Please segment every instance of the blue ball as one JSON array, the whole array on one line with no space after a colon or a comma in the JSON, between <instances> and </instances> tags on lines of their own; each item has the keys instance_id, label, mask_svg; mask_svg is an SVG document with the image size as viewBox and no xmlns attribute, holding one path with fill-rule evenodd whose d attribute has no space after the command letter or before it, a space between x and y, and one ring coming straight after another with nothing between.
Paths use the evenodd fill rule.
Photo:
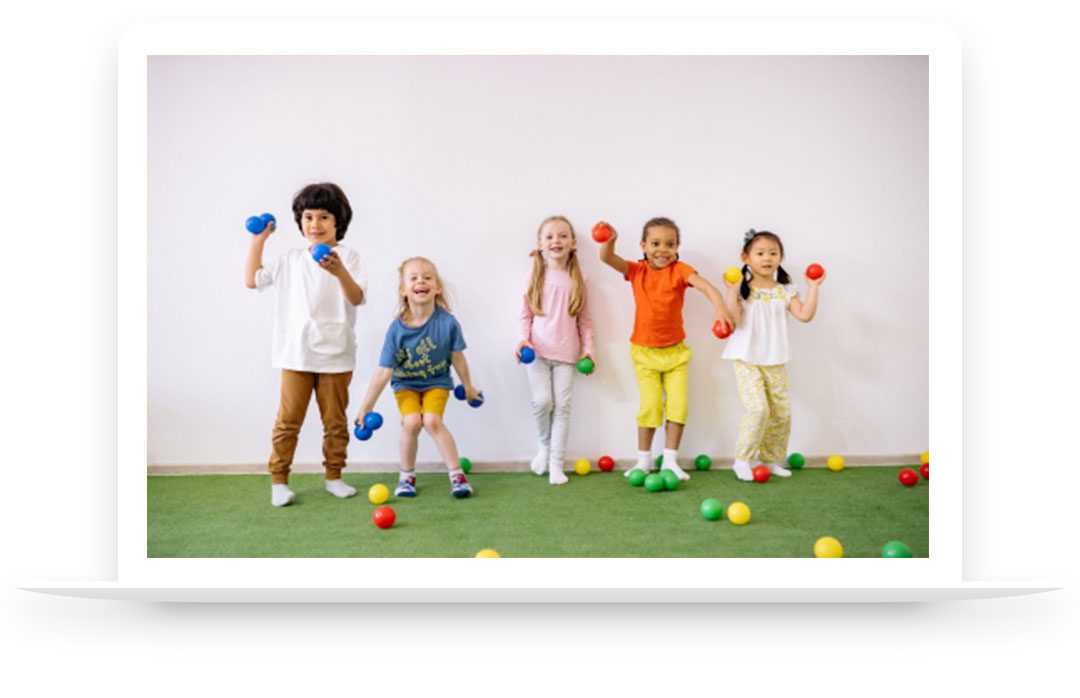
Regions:
<instances>
[{"instance_id":1,"label":"blue ball","mask_svg":"<svg viewBox=\"0 0 1080 698\"><path fill-rule=\"evenodd\" d=\"M454 396L459 400L465 400L466 396L466 392L463 384L460 384L455 387L454 392Z\"/></svg>"},{"instance_id":2,"label":"blue ball","mask_svg":"<svg viewBox=\"0 0 1080 698\"><path fill-rule=\"evenodd\" d=\"M251 216L246 221L245 226L248 231L254 234L261 233L266 226L266 222L259 216Z\"/></svg>"},{"instance_id":3,"label":"blue ball","mask_svg":"<svg viewBox=\"0 0 1080 698\"><path fill-rule=\"evenodd\" d=\"M483 403L483 394L482 392L478 394L479 399L471 400L467 403L474 408L479 408Z\"/></svg>"},{"instance_id":4,"label":"blue ball","mask_svg":"<svg viewBox=\"0 0 1080 698\"><path fill-rule=\"evenodd\" d=\"M314 245L311 251L312 256L317 263L324 257L331 252L331 247L323 243L318 244Z\"/></svg>"},{"instance_id":5,"label":"blue ball","mask_svg":"<svg viewBox=\"0 0 1080 698\"><path fill-rule=\"evenodd\" d=\"M383 417L378 412L369 412L364 419L364 426L373 431L379 429L383 423Z\"/></svg>"},{"instance_id":6,"label":"blue ball","mask_svg":"<svg viewBox=\"0 0 1080 698\"><path fill-rule=\"evenodd\" d=\"M373 434L373 431L361 425L357 425L354 431L354 434L358 440L365 441L371 438Z\"/></svg>"},{"instance_id":7,"label":"blue ball","mask_svg":"<svg viewBox=\"0 0 1080 698\"><path fill-rule=\"evenodd\" d=\"M520 359L523 364L529 364L534 361L535 357L535 352L531 348L526 346L521 349L520 354Z\"/></svg>"},{"instance_id":8,"label":"blue ball","mask_svg":"<svg viewBox=\"0 0 1080 698\"><path fill-rule=\"evenodd\" d=\"M262 213L259 217L264 223L264 225L270 223L276 223L276 218L270 213Z\"/></svg>"}]
</instances>

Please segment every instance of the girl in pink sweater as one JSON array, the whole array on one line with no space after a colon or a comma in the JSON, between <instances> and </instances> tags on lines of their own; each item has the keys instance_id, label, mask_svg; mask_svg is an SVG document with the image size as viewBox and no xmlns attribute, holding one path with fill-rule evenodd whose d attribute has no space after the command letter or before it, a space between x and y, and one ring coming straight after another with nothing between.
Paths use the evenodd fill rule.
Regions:
<instances>
[{"instance_id":1,"label":"girl in pink sweater","mask_svg":"<svg viewBox=\"0 0 1080 698\"><path fill-rule=\"evenodd\" d=\"M522 349L529 346L537 358L527 366L539 447L530 467L539 476L548 471L550 484L559 485L568 481L563 471L563 462L568 433L571 395L576 362L587 357L595 364L593 326L587 303L586 285L576 255L576 235L571 223L564 216L551 216L542 222L537 235L537 248L531 252L534 261L520 316L521 341L516 349L519 363Z\"/></svg>"}]
</instances>

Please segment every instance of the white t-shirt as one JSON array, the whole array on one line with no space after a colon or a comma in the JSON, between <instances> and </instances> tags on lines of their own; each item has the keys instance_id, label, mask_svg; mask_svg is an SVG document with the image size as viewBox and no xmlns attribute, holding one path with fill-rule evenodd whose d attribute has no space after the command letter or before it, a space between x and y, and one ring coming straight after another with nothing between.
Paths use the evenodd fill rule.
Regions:
<instances>
[{"instance_id":1,"label":"white t-shirt","mask_svg":"<svg viewBox=\"0 0 1080 698\"><path fill-rule=\"evenodd\" d=\"M356 342L354 332L356 309L345 297L337 278L319 266L305 247L284 252L273 264L258 269L255 278L256 288L261 291L271 286L276 290L272 353L272 365L277 368L320 373L339 373L351 371L355 368ZM332 248L357 284L366 292L366 275L360 255L354 250L339 244Z\"/></svg>"},{"instance_id":2,"label":"white t-shirt","mask_svg":"<svg viewBox=\"0 0 1080 698\"><path fill-rule=\"evenodd\" d=\"M768 289L751 288L749 299L741 300L742 312L739 324L727 341L721 358L740 360L756 365L773 365L786 364L790 359L788 336L788 307L792 298L797 295L797 290L793 283Z\"/></svg>"}]
</instances>

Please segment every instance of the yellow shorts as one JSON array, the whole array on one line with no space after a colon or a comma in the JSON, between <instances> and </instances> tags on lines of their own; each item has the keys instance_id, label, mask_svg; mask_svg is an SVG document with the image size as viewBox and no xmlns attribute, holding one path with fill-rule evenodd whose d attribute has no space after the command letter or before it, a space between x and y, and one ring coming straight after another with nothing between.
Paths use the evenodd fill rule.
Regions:
<instances>
[{"instance_id":1,"label":"yellow shorts","mask_svg":"<svg viewBox=\"0 0 1080 698\"><path fill-rule=\"evenodd\" d=\"M631 344L631 354L635 375L639 384L640 402L637 423L639 427L657 428L662 425L666 413L667 421L685 425L687 416L688 371L687 366L692 356L690 349L683 342L668 347L654 348Z\"/></svg>"},{"instance_id":2,"label":"yellow shorts","mask_svg":"<svg viewBox=\"0 0 1080 698\"><path fill-rule=\"evenodd\" d=\"M449 391L441 388L432 388L422 393L412 390L402 390L394 393L402 418L411 414L428 414L433 413L442 416L449 396Z\"/></svg>"}]
</instances>

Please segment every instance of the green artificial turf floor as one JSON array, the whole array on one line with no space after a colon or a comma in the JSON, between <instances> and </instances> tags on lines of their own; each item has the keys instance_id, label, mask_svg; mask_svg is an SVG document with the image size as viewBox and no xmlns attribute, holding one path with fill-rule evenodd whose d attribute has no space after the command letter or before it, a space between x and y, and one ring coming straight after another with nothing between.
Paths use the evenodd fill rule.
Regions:
<instances>
[{"instance_id":1,"label":"green artificial turf floor","mask_svg":"<svg viewBox=\"0 0 1080 698\"><path fill-rule=\"evenodd\" d=\"M393 489L397 474L345 474L344 480L359 490L356 496L342 501L324 491L322 474L294 474L289 482L297 500L283 508L271 507L268 475L153 476L148 478L148 557L470 557L483 548L493 548L504 557L812 557L814 541L826 534L842 541L845 557L880 557L883 544L893 539L906 543L916 558L928 556L928 480L906 488L896 478L902 466L848 468L840 472L808 468L763 484L738 481L730 470L689 471L693 478L674 491L655 493L631 486L621 472L593 472L583 477L568 471L569 483L558 487L531 473L471 473L472 498L452 499L445 473L419 474L416 499L389 499L398 519L392 529L379 529L370 520L376 506L367 501L367 488L380 481ZM741 527L726 520L706 521L699 512L700 503L711 496L725 506L738 500L748 504L753 518Z\"/></svg>"}]
</instances>

